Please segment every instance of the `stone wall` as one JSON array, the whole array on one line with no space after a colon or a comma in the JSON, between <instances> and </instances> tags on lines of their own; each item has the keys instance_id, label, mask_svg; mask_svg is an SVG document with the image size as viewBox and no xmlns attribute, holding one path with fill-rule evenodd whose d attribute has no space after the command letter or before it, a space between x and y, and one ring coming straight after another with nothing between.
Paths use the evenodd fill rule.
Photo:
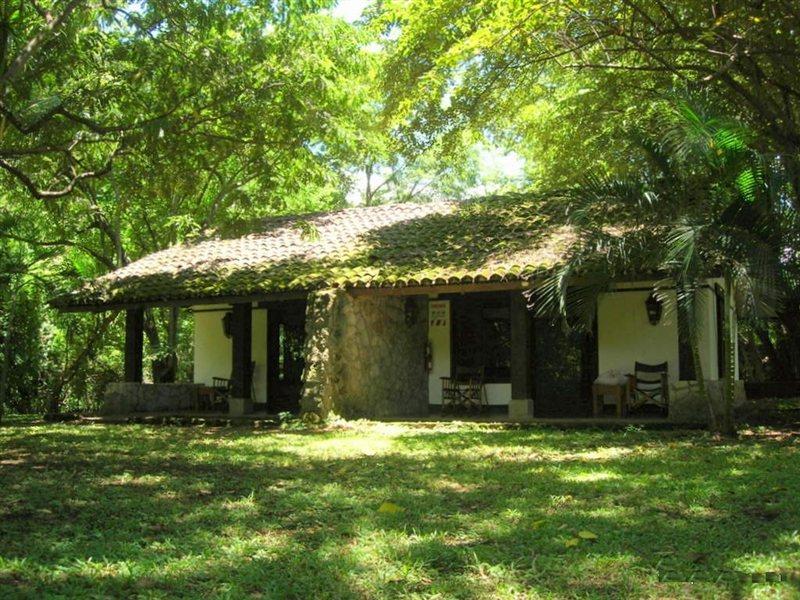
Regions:
<instances>
[{"instance_id":1,"label":"stone wall","mask_svg":"<svg viewBox=\"0 0 800 600\"><path fill-rule=\"evenodd\" d=\"M304 412L315 412L324 415L331 411L348 418L359 417L378 418L425 415L428 408L428 388L425 354L427 339L427 297L369 296L353 297L342 291L324 291L309 297L306 327L306 368L301 406ZM406 302L413 318L407 319Z\"/></svg>"},{"instance_id":2,"label":"stone wall","mask_svg":"<svg viewBox=\"0 0 800 600\"><path fill-rule=\"evenodd\" d=\"M197 396L198 385L185 383L153 384L126 382L109 383L104 392L104 399L103 404L99 412L105 415L120 415L135 412L168 412L180 410L186 410L194 408Z\"/></svg>"}]
</instances>

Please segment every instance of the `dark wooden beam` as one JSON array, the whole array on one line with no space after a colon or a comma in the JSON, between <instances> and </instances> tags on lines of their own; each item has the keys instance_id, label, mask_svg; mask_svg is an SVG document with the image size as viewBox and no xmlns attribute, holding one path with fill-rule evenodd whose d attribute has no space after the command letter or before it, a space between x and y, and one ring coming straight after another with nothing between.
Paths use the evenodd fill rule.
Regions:
<instances>
[{"instance_id":1,"label":"dark wooden beam","mask_svg":"<svg viewBox=\"0 0 800 600\"><path fill-rule=\"evenodd\" d=\"M511 339L511 397L515 400L527 400L532 398L532 362L531 358L532 348L532 318L527 306L527 299L520 292L511 292L510 313Z\"/></svg>"},{"instance_id":2,"label":"dark wooden beam","mask_svg":"<svg viewBox=\"0 0 800 600\"><path fill-rule=\"evenodd\" d=\"M231 394L232 398L251 399L252 381L252 360L251 356L252 340L252 307L250 303L237 303L232 306L232 365Z\"/></svg>"},{"instance_id":3,"label":"dark wooden beam","mask_svg":"<svg viewBox=\"0 0 800 600\"><path fill-rule=\"evenodd\" d=\"M288 292L267 293L248 296L226 296L169 300L156 300L144 302L128 303L117 303L98 305L87 305L55 307L59 312L66 313L89 312L105 312L113 310L125 310L144 307L186 307L208 305L232 305L238 303L267 302L275 302L289 300L307 299L308 291L292 291Z\"/></svg>"},{"instance_id":4,"label":"dark wooden beam","mask_svg":"<svg viewBox=\"0 0 800 600\"><path fill-rule=\"evenodd\" d=\"M512 281L465 283L392 287L355 288L348 288L347 292L353 296L362 296L366 295L377 296L398 296L428 294L461 293L518 290L528 289L532 284L528 280L522 281Z\"/></svg>"},{"instance_id":5,"label":"dark wooden beam","mask_svg":"<svg viewBox=\"0 0 800 600\"><path fill-rule=\"evenodd\" d=\"M143 340L144 308L134 308L126 311L125 328L124 371L124 381L129 382L142 382L143 370Z\"/></svg>"}]
</instances>

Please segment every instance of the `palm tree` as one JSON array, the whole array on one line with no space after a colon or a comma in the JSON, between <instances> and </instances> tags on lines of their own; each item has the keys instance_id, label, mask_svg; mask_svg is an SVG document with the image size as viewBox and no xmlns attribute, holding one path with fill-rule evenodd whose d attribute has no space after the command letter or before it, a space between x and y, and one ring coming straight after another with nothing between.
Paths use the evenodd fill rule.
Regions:
<instances>
[{"instance_id":1,"label":"palm tree","mask_svg":"<svg viewBox=\"0 0 800 600\"><path fill-rule=\"evenodd\" d=\"M736 372L733 317L736 312L761 317L771 314L776 305L780 262L785 231L794 229L797 216L785 196L786 183L779 175L776 163L751 149L747 130L734 121L716 118L679 103L664 113L660 137L638 135L635 140L637 170L634 175L616 176L593 175L580 184L554 195L557 202L567 204L568 221L578 239L565 263L528 296L533 309L542 314L560 314L579 327L588 327L594 318L598 296L622 278L655 278L654 293L663 295L667 282L677 288L677 305L685 335L692 349L698 392L707 400L711 427L730 434L734 429L732 413ZM726 305L724 313L724 362L722 415L718 415L706 386L699 350L700 310L707 297L704 291L709 276L720 276L724 282Z\"/></svg>"}]
</instances>

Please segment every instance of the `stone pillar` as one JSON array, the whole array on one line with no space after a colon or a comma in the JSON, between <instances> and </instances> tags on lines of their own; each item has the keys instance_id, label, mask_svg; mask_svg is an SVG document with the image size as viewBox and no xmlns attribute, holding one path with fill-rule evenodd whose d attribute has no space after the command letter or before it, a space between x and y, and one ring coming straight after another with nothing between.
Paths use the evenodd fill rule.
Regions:
<instances>
[{"instance_id":1,"label":"stone pillar","mask_svg":"<svg viewBox=\"0 0 800 600\"><path fill-rule=\"evenodd\" d=\"M523 420L530 419L533 415L532 375L532 322L525 297L519 291L512 291L510 307L511 345L511 399L509 403L509 418L516 420Z\"/></svg>"},{"instance_id":2,"label":"stone pillar","mask_svg":"<svg viewBox=\"0 0 800 600\"><path fill-rule=\"evenodd\" d=\"M347 418L364 417L370 418L417 417L426 415L428 411L428 375L425 362L428 337L427 296L373 296L345 297L340 310L340 333L338 338L340 363L339 392L335 398L336 412Z\"/></svg>"},{"instance_id":3,"label":"stone pillar","mask_svg":"<svg viewBox=\"0 0 800 600\"><path fill-rule=\"evenodd\" d=\"M232 366L231 395L229 399L229 409L231 414L236 416L252 412L252 400L251 396L252 384L252 307L250 303L238 303L233 305L232 318Z\"/></svg>"},{"instance_id":4,"label":"stone pillar","mask_svg":"<svg viewBox=\"0 0 800 600\"><path fill-rule=\"evenodd\" d=\"M332 411L337 392L338 376L337 372L338 344L337 319L340 303L345 294L341 289L322 290L309 294L306 307L306 320L305 363L300 404L301 413L314 413L325 418Z\"/></svg>"},{"instance_id":5,"label":"stone pillar","mask_svg":"<svg viewBox=\"0 0 800 600\"><path fill-rule=\"evenodd\" d=\"M428 387L425 357L427 338L427 298L395 296L352 296L341 289L320 291L310 295L307 301L305 363L301 408L302 413L313 412L323 417L333 412L348 418L359 417L378 418L400 416L422 416L428 412Z\"/></svg>"},{"instance_id":6,"label":"stone pillar","mask_svg":"<svg viewBox=\"0 0 800 600\"><path fill-rule=\"evenodd\" d=\"M124 370L124 382L141 383L143 378L143 337L144 309L140 307L126 310L125 329Z\"/></svg>"}]
</instances>

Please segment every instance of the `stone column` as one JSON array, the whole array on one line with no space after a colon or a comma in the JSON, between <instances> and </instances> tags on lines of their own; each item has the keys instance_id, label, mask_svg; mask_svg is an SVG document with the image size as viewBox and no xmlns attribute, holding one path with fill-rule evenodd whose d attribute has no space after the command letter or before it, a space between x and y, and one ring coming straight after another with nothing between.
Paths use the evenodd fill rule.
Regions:
<instances>
[{"instance_id":1,"label":"stone column","mask_svg":"<svg viewBox=\"0 0 800 600\"><path fill-rule=\"evenodd\" d=\"M337 390L337 336L337 318L341 299L346 293L338 289L317 291L309 294L306 307L306 320L305 363L300 404L302 414L313 413L325 418L333 408Z\"/></svg>"},{"instance_id":2,"label":"stone column","mask_svg":"<svg viewBox=\"0 0 800 600\"><path fill-rule=\"evenodd\" d=\"M427 296L368 296L347 297L341 308L339 350L341 365L340 392L336 399L338 413L349 418L419 417L428 414L428 376L425 360L428 337Z\"/></svg>"}]
</instances>

